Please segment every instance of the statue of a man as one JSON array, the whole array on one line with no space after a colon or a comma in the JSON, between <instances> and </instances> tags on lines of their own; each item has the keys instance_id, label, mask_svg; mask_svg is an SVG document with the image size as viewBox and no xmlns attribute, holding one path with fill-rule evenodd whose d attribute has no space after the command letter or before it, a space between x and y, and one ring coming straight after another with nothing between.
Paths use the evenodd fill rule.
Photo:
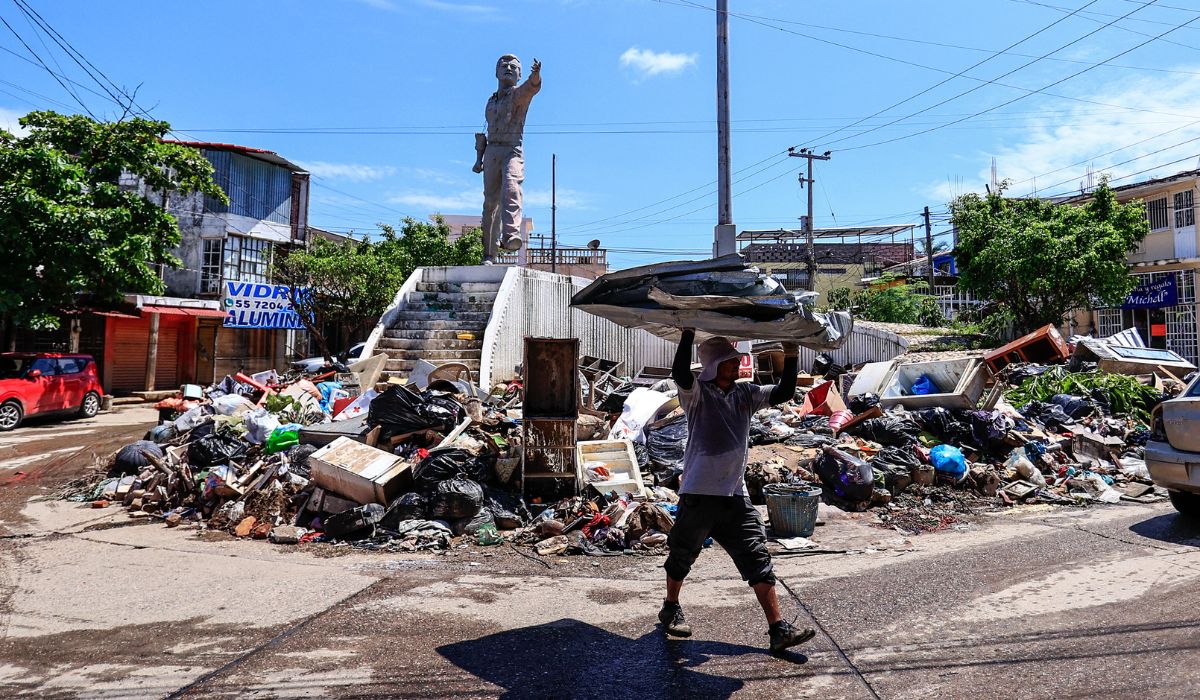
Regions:
<instances>
[{"instance_id":1,"label":"statue of a man","mask_svg":"<svg viewBox=\"0 0 1200 700\"><path fill-rule=\"evenodd\" d=\"M515 55L503 55L496 64L497 90L488 100L485 111L487 134L476 133L477 158L473 170L484 174L484 200L482 225L485 262L493 262L497 252L497 242L506 250L519 250L523 243L521 235L522 209L522 185L524 177L524 165L522 145L523 130L529 106L541 87L540 62L534 59L528 80L521 84L521 63Z\"/></svg>"}]
</instances>

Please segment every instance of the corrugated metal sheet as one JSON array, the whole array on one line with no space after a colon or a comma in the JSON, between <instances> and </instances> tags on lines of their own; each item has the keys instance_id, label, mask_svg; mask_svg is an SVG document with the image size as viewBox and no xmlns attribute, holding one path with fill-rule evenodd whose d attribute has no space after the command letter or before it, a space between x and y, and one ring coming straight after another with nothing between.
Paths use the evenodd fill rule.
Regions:
<instances>
[{"instance_id":1,"label":"corrugated metal sheet","mask_svg":"<svg viewBox=\"0 0 1200 700\"><path fill-rule=\"evenodd\" d=\"M572 295L587 284L587 280L510 266L506 271L484 337L479 382L484 387L519 377L517 370L523 359L524 337L580 338L580 354L624 363L623 373L633 375L648 366L669 367L673 360L676 344L639 329L628 329L570 306ZM907 351L907 340L889 331L857 324L843 348L830 353L838 364L847 365L890 360ZM801 348L800 365L802 369L810 368L818 352ZM394 318L384 318L372 336L374 340ZM419 268L411 279L421 279L424 270Z\"/></svg>"},{"instance_id":2,"label":"corrugated metal sheet","mask_svg":"<svg viewBox=\"0 0 1200 700\"><path fill-rule=\"evenodd\" d=\"M203 155L214 165L214 179L230 199L230 205L224 205L210 197L205 197L205 207L207 211L222 213L226 212L283 224L290 224L292 187L292 173L285 168L227 151L202 150Z\"/></svg>"}]
</instances>

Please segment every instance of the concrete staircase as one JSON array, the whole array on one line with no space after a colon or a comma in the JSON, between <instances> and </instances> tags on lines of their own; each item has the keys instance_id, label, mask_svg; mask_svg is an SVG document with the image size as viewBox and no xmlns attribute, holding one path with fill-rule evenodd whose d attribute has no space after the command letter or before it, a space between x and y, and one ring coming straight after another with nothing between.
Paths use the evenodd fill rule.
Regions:
<instances>
[{"instance_id":1,"label":"concrete staircase","mask_svg":"<svg viewBox=\"0 0 1200 700\"><path fill-rule=\"evenodd\" d=\"M484 333L500 287L500 282L462 282L437 281L417 283L414 291L408 292L403 308L378 340L378 350L389 355L385 371L406 377L419 358L437 365L457 361L470 368L473 380L478 382ZM473 334L474 339L460 340L457 336L463 333Z\"/></svg>"}]
</instances>

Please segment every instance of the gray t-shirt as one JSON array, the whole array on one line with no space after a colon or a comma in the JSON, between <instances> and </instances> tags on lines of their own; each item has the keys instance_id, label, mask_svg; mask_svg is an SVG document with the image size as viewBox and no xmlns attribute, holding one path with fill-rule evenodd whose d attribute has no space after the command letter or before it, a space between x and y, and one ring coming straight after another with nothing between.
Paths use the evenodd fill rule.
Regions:
<instances>
[{"instance_id":1,"label":"gray t-shirt","mask_svg":"<svg viewBox=\"0 0 1200 700\"><path fill-rule=\"evenodd\" d=\"M753 413L770 405L770 396L773 386L763 386L738 382L726 393L713 382L701 381L696 379L690 390L679 389L680 402L685 410L689 429L680 493L723 496L745 496L744 475L747 463L750 420Z\"/></svg>"}]
</instances>

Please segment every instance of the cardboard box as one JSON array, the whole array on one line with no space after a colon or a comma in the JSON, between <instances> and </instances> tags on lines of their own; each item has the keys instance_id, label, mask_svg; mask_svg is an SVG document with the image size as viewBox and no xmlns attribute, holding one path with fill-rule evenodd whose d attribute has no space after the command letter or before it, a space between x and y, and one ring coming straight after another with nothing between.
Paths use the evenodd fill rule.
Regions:
<instances>
[{"instance_id":1,"label":"cardboard box","mask_svg":"<svg viewBox=\"0 0 1200 700\"><path fill-rule=\"evenodd\" d=\"M339 437L310 456L308 461L311 478L318 486L362 504L374 502L385 505L405 491L411 484L411 464L402 458L355 441L346 437Z\"/></svg>"}]
</instances>

